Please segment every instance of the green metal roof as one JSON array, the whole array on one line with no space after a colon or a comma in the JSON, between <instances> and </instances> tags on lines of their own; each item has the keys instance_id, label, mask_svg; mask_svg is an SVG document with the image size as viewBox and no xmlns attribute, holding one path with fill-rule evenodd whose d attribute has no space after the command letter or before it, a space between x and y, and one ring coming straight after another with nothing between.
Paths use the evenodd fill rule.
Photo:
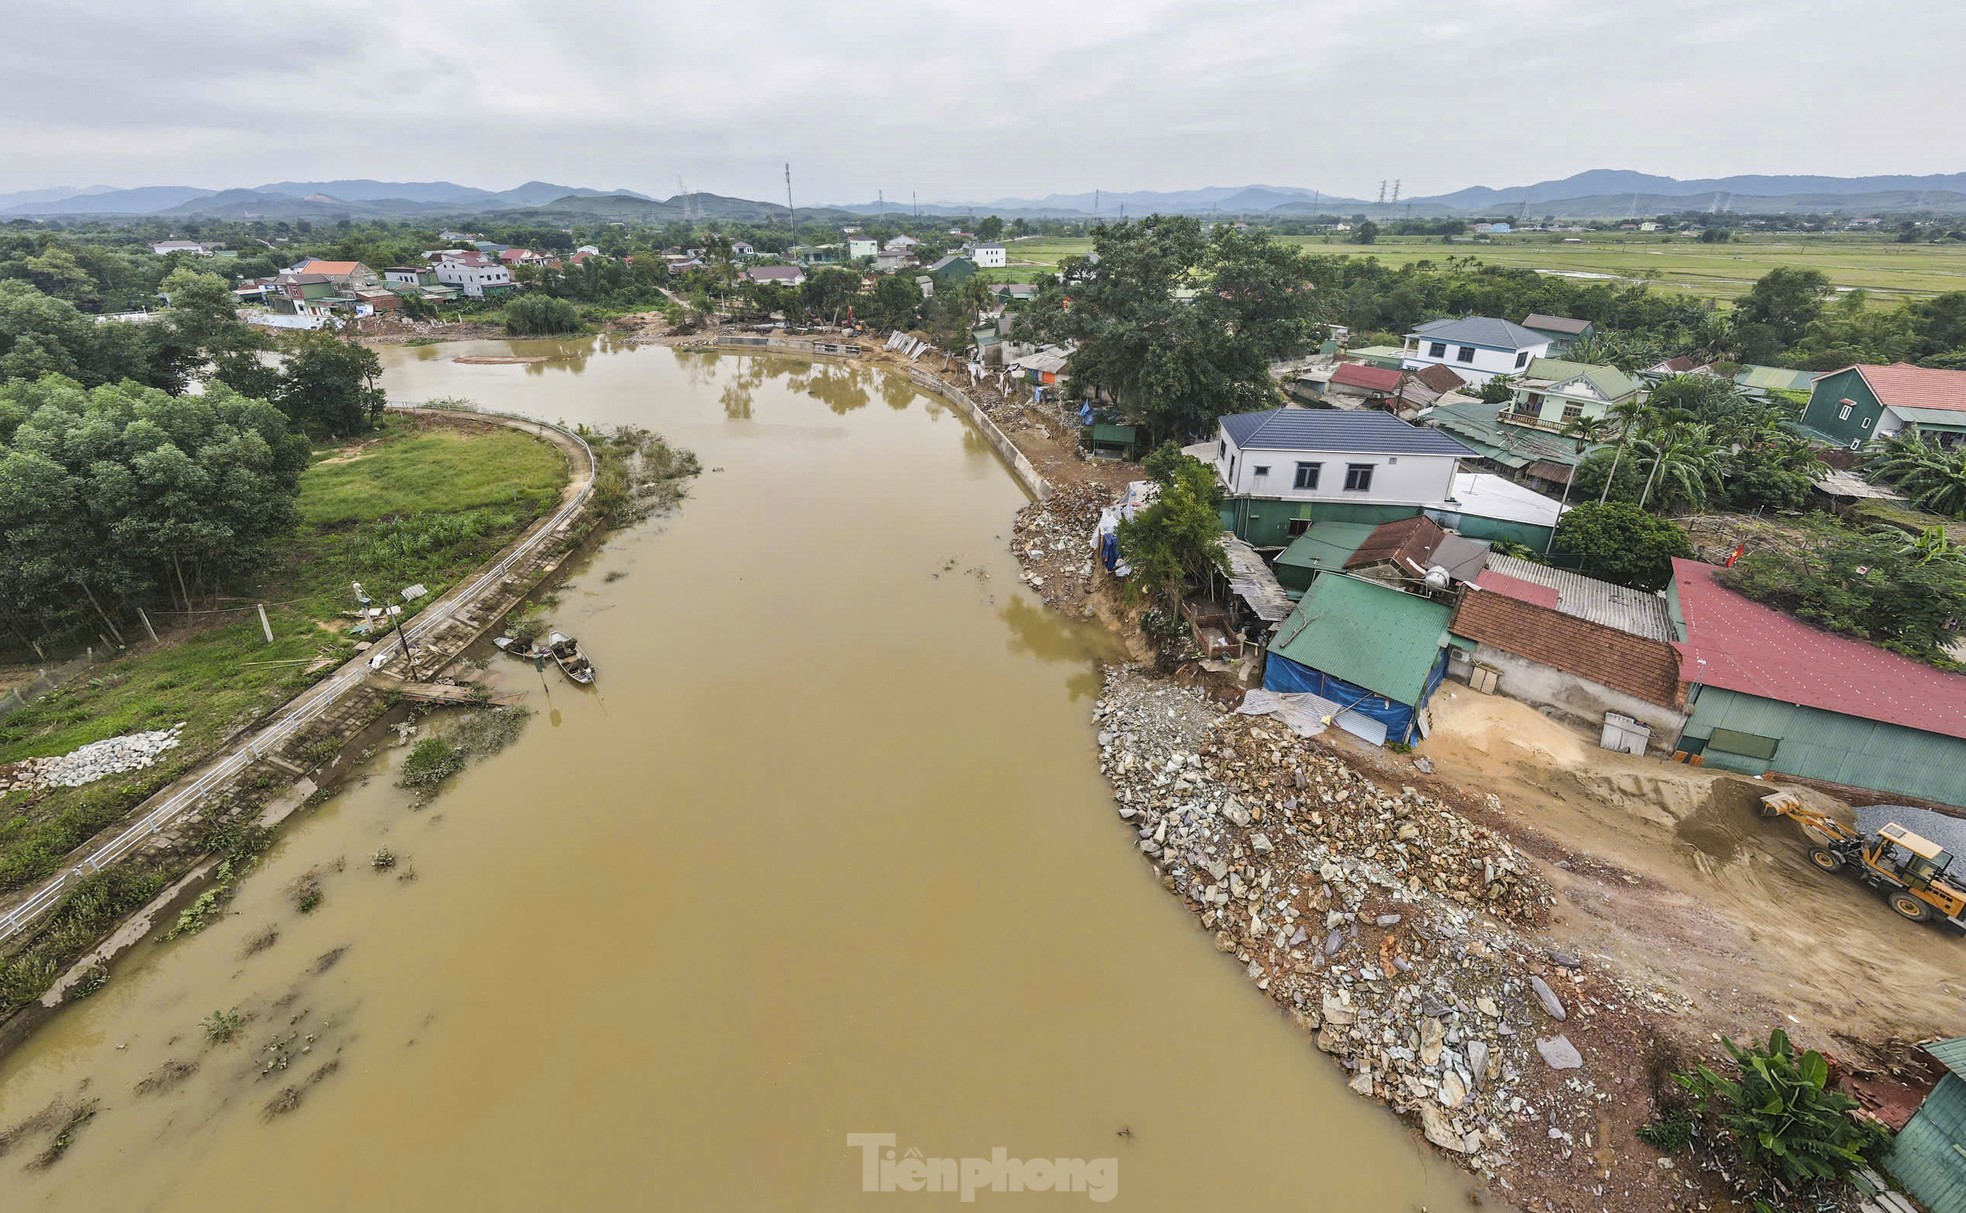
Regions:
<instances>
[{"instance_id":1,"label":"green metal roof","mask_svg":"<svg viewBox=\"0 0 1966 1213\"><path fill-rule=\"evenodd\" d=\"M1769 390L1809 392L1817 372L1753 365L1746 365L1736 374L1733 381L1738 386Z\"/></svg>"},{"instance_id":2,"label":"green metal roof","mask_svg":"<svg viewBox=\"0 0 1966 1213\"><path fill-rule=\"evenodd\" d=\"M1538 358L1531 361L1524 373L1525 378L1562 382L1584 377L1607 401L1615 402L1638 392L1641 386L1635 379L1615 367L1549 358Z\"/></svg>"},{"instance_id":3,"label":"green metal roof","mask_svg":"<svg viewBox=\"0 0 1966 1213\"><path fill-rule=\"evenodd\" d=\"M1915 423L1923 429L1943 429L1949 431L1966 431L1966 410L1941 409L1888 406L1891 411L1910 423Z\"/></svg>"},{"instance_id":4,"label":"green metal roof","mask_svg":"<svg viewBox=\"0 0 1966 1213\"><path fill-rule=\"evenodd\" d=\"M1329 572L1313 583L1268 650L1406 705L1420 703L1430 674L1448 640L1447 626L1452 611L1445 605L1374 582Z\"/></svg>"},{"instance_id":5,"label":"green metal roof","mask_svg":"<svg viewBox=\"0 0 1966 1213\"><path fill-rule=\"evenodd\" d=\"M1961 1213L1966 1210L1966 1081L1957 1075L1958 1063L1948 1062L1955 1072L1944 1076L1891 1144L1891 1150L1882 1160L1884 1166L1920 1203L1935 1213Z\"/></svg>"},{"instance_id":6,"label":"green metal roof","mask_svg":"<svg viewBox=\"0 0 1966 1213\"><path fill-rule=\"evenodd\" d=\"M1475 448L1484 456L1510 467L1519 468L1536 461L1550 461L1574 468L1581 460L1576 443L1569 438L1499 421L1498 416L1505 404L1477 401L1435 405L1424 413L1422 421L1452 434ZM1586 452L1597 449L1588 445Z\"/></svg>"},{"instance_id":7,"label":"green metal roof","mask_svg":"<svg viewBox=\"0 0 1966 1213\"><path fill-rule=\"evenodd\" d=\"M1275 563L1321 571L1342 569L1346 560L1355 553L1378 524L1334 521L1315 521L1275 559Z\"/></svg>"},{"instance_id":8,"label":"green metal roof","mask_svg":"<svg viewBox=\"0 0 1966 1213\"><path fill-rule=\"evenodd\" d=\"M1925 1050L1963 1080L1966 1080L1966 1036L1928 1043L1923 1046Z\"/></svg>"}]
</instances>

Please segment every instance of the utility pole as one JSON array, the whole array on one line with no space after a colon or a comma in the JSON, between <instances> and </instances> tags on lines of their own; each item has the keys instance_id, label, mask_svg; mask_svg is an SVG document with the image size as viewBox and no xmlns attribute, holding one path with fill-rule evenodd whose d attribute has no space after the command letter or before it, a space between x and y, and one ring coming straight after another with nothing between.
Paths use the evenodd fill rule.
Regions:
<instances>
[{"instance_id":1,"label":"utility pole","mask_svg":"<svg viewBox=\"0 0 1966 1213\"><path fill-rule=\"evenodd\" d=\"M1392 188L1391 203L1394 209L1397 209L1399 201L1401 182L1396 178Z\"/></svg>"},{"instance_id":2,"label":"utility pole","mask_svg":"<svg viewBox=\"0 0 1966 1213\"><path fill-rule=\"evenodd\" d=\"M1377 205L1379 212L1383 215L1386 202L1387 181L1382 179L1379 188L1377 200Z\"/></svg>"},{"instance_id":3,"label":"utility pole","mask_svg":"<svg viewBox=\"0 0 1966 1213\"><path fill-rule=\"evenodd\" d=\"M792 187L789 161L784 167L787 196L788 212L788 223L792 230L796 232L796 214L793 204Z\"/></svg>"}]
</instances>

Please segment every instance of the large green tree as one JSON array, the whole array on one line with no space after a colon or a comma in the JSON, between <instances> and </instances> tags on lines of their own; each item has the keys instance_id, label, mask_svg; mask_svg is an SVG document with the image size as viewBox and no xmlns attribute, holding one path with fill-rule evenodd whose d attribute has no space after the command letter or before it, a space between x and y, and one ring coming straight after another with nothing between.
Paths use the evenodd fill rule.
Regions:
<instances>
[{"instance_id":1,"label":"large green tree","mask_svg":"<svg viewBox=\"0 0 1966 1213\"><path fill-rule=\"evenodd\" d=\"M1656 591L1670 581L1672 558L1691 558L1694 554L1687 533L1672 521L1650 514L1635 505L1618 502L1603 504L1587 502L1565 511L1554 534L1554 550L1574 558L1583 574L1639 589Z\"/></svg>"},{"instance_id":2,"label":"large green tree","mask_svg":"<svg viewBox=\"0 0 1966 1213\"><path fill-rule=\"evenodd\" d=\"M315 435L348 435L371 428L380 417L387 398L377 382L381 372L380 362L372 350L319 331L303 335L287 355L276 402L297 427Z\"/></svg>"},{"instance_id":3,"label":"large green tree","mask_svg":"<svg viewBox=\"0 0 1966 1213\"><path fill-rule=\"evenodd\" d=\"M1308 262L1300 253L1260 232L1219 226L1206 233L1194 218L1157 216L1095 228L1093 256L1067 258L1056 278L1041 282L1039 298L1018 320L1021 339L1072 343L1069 391L1082 397L1101 393L1115 401L1120 411L1159 437L1183 437L1204 431L1221 414L1273 406L1278 398L1267 372L1271 360L1311 347L1322 328Z\"/></svg>"},{"instance_id":4,"label":"large green tree","mask_svg":"<svg viewBox=\"0 0 1966 1213\"><path fill-rule=\"evenodd\" d=\"M1821 313L1832 291L1828 278L1818 270L1779 266L1760 278L1736 306L1735 342L1740 359L1745 362L1763 362L1776 360L1788 348L1796 344Z\"/></svg>"}]
</instances>

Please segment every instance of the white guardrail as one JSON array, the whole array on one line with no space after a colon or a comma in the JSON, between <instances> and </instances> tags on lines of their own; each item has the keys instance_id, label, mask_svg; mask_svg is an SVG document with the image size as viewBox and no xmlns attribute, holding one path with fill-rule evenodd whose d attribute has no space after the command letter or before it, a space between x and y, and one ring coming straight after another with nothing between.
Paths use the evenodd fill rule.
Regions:
<instances>
[{"instance_id":1,"label":"white guardrail","mask_svg":"<svg viewBox=\"0 0 1966 1213\"><path fill-rule=\"evenodd\" d=\"M242 747L236 747L188 785L165 797L141 818L0 918L0 942L13 937L57 904L69 884L116 861L202 801L204 797L316 720L372 672L370 653L347 662L335 674L296 697ZM411 620L402 630L411 642L430 634L507 575L514 566L570 521L588 498L598 466L590 446L579 434L556 424L485 410L445 406L434 411L456 411L503 418L558 432L578 443L587 457L590 474L586 484L548 520L499 561L459 589L451 591ZM391 405L409 412L424 405Z\"/></svg>"}]
</instances>

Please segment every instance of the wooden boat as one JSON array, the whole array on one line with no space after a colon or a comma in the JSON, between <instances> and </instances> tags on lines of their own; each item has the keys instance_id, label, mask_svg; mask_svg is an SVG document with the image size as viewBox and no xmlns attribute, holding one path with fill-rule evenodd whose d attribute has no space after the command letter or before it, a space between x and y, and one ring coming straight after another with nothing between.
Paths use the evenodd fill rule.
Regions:
<instances>
[{"instance_id":1,"label":"wooden boat","mask_svg":"<svg viewBox=\"0 0 1966 1213\"><path fill-rule=\"evenodd\" d=\"M595 678L595 669L586 656L580 651L576 640L557 631L550 634L546 650L553 658L569 680L581 685L591 685Z\"/></svg>"},{"instance_id":2,"label":"wooden boat","mask_svg":"<svg viewBox=\"0 0 1966 1213\"><path fill-rule=\"evenodd\" d=\"M512 636L500 636L493 639L494 645L501 651L524 660L530 660L536 657L544 658L547 654L544 650L535 649Z\"/></svg>"}]
</instances>

